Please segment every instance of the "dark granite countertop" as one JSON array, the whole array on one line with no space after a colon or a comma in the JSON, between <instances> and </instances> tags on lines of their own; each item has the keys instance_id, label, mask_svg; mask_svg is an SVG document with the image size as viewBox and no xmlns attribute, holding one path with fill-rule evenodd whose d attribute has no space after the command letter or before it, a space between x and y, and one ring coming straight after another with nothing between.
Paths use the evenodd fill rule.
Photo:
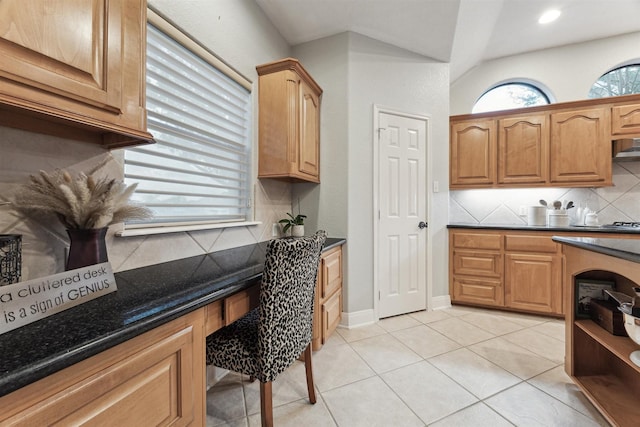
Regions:
<instances>
[{"instance_id":1,"label":"dark granite countertop","mask_svg":"<svg viewBox=\"0 0 640 427\"><path fill-rule=\"evenodd\" d=\"M554 236L552 239L557 242L577 247L594 252L608 255L640 264L640 241L635 239L596 238L576 237L566 237Z\"/></svg>"},{"instance_id":2,"label":"dark granite countertop","mask_svg":"<svg viewBox=\"0 0 640 427\"><path fill-rule=\"evenodd\" d=\"M215 301L247 288L261 278L267 241L256 244L249 245L116 273L117 291L0 335L0 397L78 362ZM345 243L345 239L328 237L323 250Z\"/></svg>"},{"instance_id":3,"label":"dark granite countertop","mask_svg":"<svg viewBox=\"0 0 640 427\"><path fill-rule=\"evenodd\" d=\"M454 223L447 225L447 228L460 228L473 229L496 230L508 230L531 231L569 232L574 233L600 233L623 234L637 234L640 238L640 229L635 229L616 227L612 227L594 226L596 227L582 226L554 227L546 226L531 226L523 224L521 225L480 224L464 223Z\"/></svg>"}]
</instances>

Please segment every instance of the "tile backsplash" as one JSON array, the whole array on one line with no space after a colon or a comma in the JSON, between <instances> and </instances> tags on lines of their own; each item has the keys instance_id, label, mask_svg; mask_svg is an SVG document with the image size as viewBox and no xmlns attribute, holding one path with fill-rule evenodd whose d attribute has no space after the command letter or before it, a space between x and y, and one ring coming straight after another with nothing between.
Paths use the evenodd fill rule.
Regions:
<instances>
[{"instance_id":1,"label":"tile backsplash","mask_svg":"<svg viewBox=\"0 0 640 427\"><path fill-rule=\"evenodd\" d=\"M96 175L121 179L123 175L122 153L118 150L111 152L94 145L47 136L10 128L0 127L0 234L23 234L22 265L22 280L28 280L53 274L64 270L68 238L63 225L25 217L13 211L8 202L21 183L27 182L29 175L42 170L49 171L60 168L78 172L90 170L103 163ZM261 221L261 225L132 237L118 237L113 234L116 227L111 227L107 235L107 247L109 260L115 272L258 242L271 238L272 224L285 217L287 212L291 211L291 184L274 180L256 180L254 190L255 221Z\"/></svg>"},{"instance_id":2,"label":"tile backsplash","mask_svg":"<svg viewBox=\"0 0 640 427\"><path fill-rule=\"evenodd\" d=\"M449 222L495 225L523 225L527 223L527 217L520 215L520 207L538 205L540 199L565 201L573 201L576 207L582 206L596 212L600 224L606 224L616 221L640 221L640 162L622 162L613 164L613 180L614 186L601 188L538 188L463 190L449 191ZM569 209L573 222L577 209Z\"/></svg>"}]
</instances>

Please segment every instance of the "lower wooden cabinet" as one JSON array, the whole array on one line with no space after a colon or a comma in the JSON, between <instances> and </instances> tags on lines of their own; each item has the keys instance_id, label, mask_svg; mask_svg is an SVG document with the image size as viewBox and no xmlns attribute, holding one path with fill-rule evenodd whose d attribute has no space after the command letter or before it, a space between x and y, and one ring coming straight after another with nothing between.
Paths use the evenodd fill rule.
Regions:
<instances>
[{"instance_id":1,"label":"lower wooden cabinet","mask_svg":"<svg viewBox=\"0 0 640 427\"><path fill-rule=\"evenodd\" d=\"M200 426L205 424L204 391L204 346L203 323L205 309L202 308L45 378L1 398L0 425L21 426L69 425L133 426L151 425Z\"/></svg>"},{"instance_id":2,"label":"lower wooden cabinet","mask_svg":"<svg viewBox=\"0 0 640 427\"><path fill-rule=\"evenodd\" d=\"M497 307L529 312L556 315L563 315L561 276L562 259L559 245L551 240L552 233L523 232L500 230L450 230L450 292L452 302L492 307Z\"/></svg>"},{"instance_id":3,"label":"lower wooden cabinet","mask_svg":"<svg viewBox=\"0 0 640 427\"><path fill-rule=\"evenodd\" d=\"M581 233L557 231L535 231L499 229L449 228L449 281L450 295L452 303L507 309L517 311L561 317L565 315L565 304L562 284L564 256L561 245L552 240L552 236L587 237L627 239L638 239L640 235L591 232Z\"/></svg>"},{"instance_id":4,"label":"lower wooden cabinet","mask_svg":"<svg viewBox=\"0 0 640 427\"><path fill-rule=\"evenodd\" d=\"M319 267L316 292L316 305L314 311L314 321L312 339L312 346L313 350L319 350L335 330L340 323L342 310L342 284L343 280L342 267L342 246L337 246L322 253Z\"/></svg>"}]
</instances>

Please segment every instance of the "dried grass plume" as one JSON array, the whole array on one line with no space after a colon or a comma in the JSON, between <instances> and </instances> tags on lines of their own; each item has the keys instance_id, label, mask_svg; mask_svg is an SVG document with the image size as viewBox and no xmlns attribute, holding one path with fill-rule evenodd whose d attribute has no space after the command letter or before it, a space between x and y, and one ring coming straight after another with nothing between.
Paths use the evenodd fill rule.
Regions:
<instances>
[{"instance_id":1,"label":"dried grass plume","mask_svg":"<svg viewBox=\"0 0 640 427\"><path fill-rule=\"evenodd\" d=\"M114 179L102 178L95 179L93 176L80 173L75 177L65 170L58 169L50 173L40 171L39 175L31 175L29 183L23 185L14 197L13 204L17 210L27 213L38 212L55 214L65 227L69 229L85 229L102 228L112 224L132 219L143 219L151 217L151 211L146 207L130 203L129 199L138 184L127 186L122 182Z\"/></svg>"}]
</instances>

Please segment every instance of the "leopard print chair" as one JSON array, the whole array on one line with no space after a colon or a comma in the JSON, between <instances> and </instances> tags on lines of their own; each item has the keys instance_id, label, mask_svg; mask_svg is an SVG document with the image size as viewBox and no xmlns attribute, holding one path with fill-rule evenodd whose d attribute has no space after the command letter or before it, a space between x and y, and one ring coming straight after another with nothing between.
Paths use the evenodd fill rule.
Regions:
<instances>
[{"instance_id":1,"label":"leopard print chair","mask_svg":"<svg viewBox=\"0 0 640 427\"><path fill-rule=\"evenodd\" d=\"M311 346L314 298L319 258L327 235L323 230L312 236L271 240L268 244L258 306L241 318L211 335L207 339L206 363L215 366L244 374L260 381L261 408L262 426L273 426L272 391L272 381L299 358L303 351L306 371L309 399L312 404L316 402L311 363Z\"/></svg>"}]
</instances>

